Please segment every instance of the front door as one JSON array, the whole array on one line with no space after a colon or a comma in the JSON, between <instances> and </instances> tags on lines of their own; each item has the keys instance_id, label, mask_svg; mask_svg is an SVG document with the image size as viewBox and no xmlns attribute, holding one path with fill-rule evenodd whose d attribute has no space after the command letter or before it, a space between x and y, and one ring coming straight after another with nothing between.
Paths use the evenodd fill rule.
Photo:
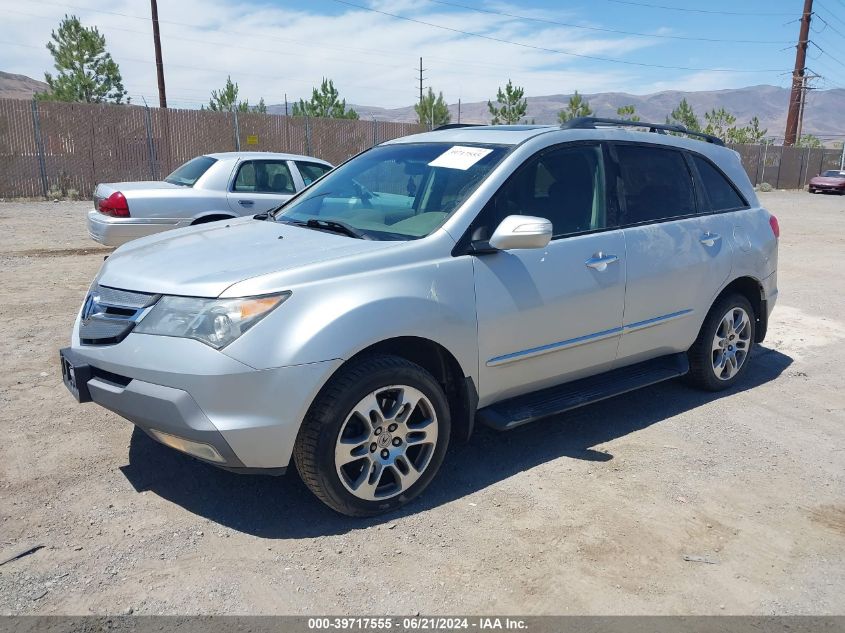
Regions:
<instances>
[{"instance_id":1,"label":"front door","mask_svg":"<svg viewBox=\"0 0 845 633\"><path fill-rule=\"evenodd\" d=\"M270 210L289 200L296 191L294 182L287 160L248 160L240 163L227 196L230 209L238 215L247 215L265 212Z\"/></svg>"},{"instance_id":2,"label":"front door","mask_svg":"<svg viewBox=\"0 0 845 633\"><path fill-rule=\"evenodd\" d=\"M622 324L626 267L623 231L611 229L605 187L603 150L600 144L574 144L549 148L531 159L505 183L481 214L488 213L491 231L503 217L516 214L545 217L553 223L554 237L546 248L510 250L474 256L474 269L478 323L479 363L479 406L609 369L615 358Z\"/></svg>"}]
</instances>

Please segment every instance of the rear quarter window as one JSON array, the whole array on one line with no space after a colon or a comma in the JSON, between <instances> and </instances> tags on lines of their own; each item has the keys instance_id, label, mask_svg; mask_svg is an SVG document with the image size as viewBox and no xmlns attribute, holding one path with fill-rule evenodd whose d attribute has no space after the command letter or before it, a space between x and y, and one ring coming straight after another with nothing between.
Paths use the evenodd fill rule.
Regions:
<instances>
[{"instance_id":1,"label":"rear quarter window","mask_svg":"<svg viewBox=\"0 0 845 633\"><path fill-rule=\"evenodd\" d=\"M192 187L208 170L218 160L208 156L201 156L193 159L180 166L165 178L165 182L178 185Z\"/></svg>"},{"instance_id":2,"label":"rear quarter window","mask_svg":"<svg viewBox=\"0 0 845 633\"><path fill-rule=\"evenodd\" d=\"M711 211L726 211L748 207L747 203L728 179L709 161L701 156L693 155L692 157L700 176L705 197L710 200Z\"/></svg>"},{"instance_id":3,"label":"rear quarter window","mask_svg":"<svg viewBox=\"0 0 845 633\"><path fill-rule=\"evenodd\" d=\"M622 195L625 205L622 220L623 224L628 225L659 221L677 217L687 216L697 213L692 177L683 153L676 149L653 146L627 145L615 145L622 184Z\"/></svg>"}]
</instances>

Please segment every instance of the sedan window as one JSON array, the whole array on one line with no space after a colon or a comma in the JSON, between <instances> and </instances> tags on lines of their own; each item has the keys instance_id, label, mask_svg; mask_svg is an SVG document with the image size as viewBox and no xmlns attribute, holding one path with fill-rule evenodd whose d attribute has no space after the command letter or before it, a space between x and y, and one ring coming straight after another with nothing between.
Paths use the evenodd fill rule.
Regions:
<instances>
[{"instance_id":1,"label":"sedan window","mask_svg":"<svg viewBox=\"0 0 845 633\"><path fill-rule=\"evenodd\" d=\"M260 160L256 161L245 161L240 166L232 189L237 192L283 194L290 194L295 193L295 189L289 168L286 161L269 161Z\"/></svg>"},{"instance_id":2,"label":"sedan window","mask_svg":"<svg viewBox=\"0 0 845 633\"><path fill-rule=\"evenodd\" d=\"M182 186L192 187L200 179L217 160L208 156L201 156L193 159L182 165L165 178L165 182Z\"/></svg>"},{"instance_id":3,"label":"sedan window","mask_svg":"<svg viewBox=\"0 0 845 633\"><path fill-rule=\"evenodd\" d=\"M332 169L330 166L322 164L296 161L296 165L299 170L306 187Z\"/></svg>"}]
</instances>

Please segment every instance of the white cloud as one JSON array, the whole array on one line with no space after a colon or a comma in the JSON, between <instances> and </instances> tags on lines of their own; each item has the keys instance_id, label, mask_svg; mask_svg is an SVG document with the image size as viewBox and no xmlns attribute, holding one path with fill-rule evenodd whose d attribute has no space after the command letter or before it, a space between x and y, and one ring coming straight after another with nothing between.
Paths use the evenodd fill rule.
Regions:
<instances>
[{"instance_id":1,"label":"white cloud","mask_svg":"<svg viewBox=\"0 0 845 633\"><path fill-rule=\"evenodd\" d=\"M281 102L286 92L290 101L309 95L311 88L324 76L331 78L349 103L394 107L414 103L418 87L416 71L420 55L424 58L426 85L443 92L449 102L487 100L509 78L524 86L528 95L619 90L642 92L643 80L637 67L603 64L599 73L594 63L574 57L475 37L338 4L341 14L327 15L252 0L235 2L222 0L158 0L168 97L172 105L199 107L213 89L221 87L229 74L239 84L242 96L255 104L262 96L268 104ZM44 45L65 12L77 14L87 25L96 25L106 36L109 50L120 65L126 87L135 101L157 102L151 31L145 4L130 0L75 0L73 7L43 0L32 0L24 5L10 0L0 0L6 22L3 39L17 45L3 44L3 70L25 74L40 79L53 62ZM663 44L659 40L614 35L514 19L493 14L450 8L423 0L371 0L370 7L454 29L582 55L624 58L631 52ZM725 75L701 73L671 84L673 88L688 84L725 87ZM488 5L491 9L546 19L552 14L503 3ZM557 12L553 19L582 23L578 16Z\"/></svg>"}]
</instances>

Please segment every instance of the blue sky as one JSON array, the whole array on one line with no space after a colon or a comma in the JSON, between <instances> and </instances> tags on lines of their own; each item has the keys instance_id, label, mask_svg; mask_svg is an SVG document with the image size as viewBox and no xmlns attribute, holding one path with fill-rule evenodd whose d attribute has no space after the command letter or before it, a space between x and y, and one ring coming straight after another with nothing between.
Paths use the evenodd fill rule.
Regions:
<instances>
[{"instance_id":1,"label":"blue sky","mask_svg":"<svg viewBox=\"0 0 845 633\"><path fill-rule=\"evenodd\" d=\"M252 104L262 97L270 104L307 95L322 76L330 76L349 102L394 107L413 104L418 88L416 69L420 55L424 58L426 85L443 92L448 102L487 100L510 77L532 96L564 93L618 91L640 94L663 90L709 90L758 84L789 85L802 0L715 0L705 3L686 0L597 0L504 2L491 0L158 0L169 98L174 106L197 107L231 75ZM157 101L147 1L131 0L77 0L67 3L50 0L0 0L6 24L0 39L0 70L42 78L52 61L44 45L64 13L74 13L103 32L134 102ZM816 15L808 66L823 76L818 87L845 87L845 0L816 0Z\"/></svg>"}]
</instances>

